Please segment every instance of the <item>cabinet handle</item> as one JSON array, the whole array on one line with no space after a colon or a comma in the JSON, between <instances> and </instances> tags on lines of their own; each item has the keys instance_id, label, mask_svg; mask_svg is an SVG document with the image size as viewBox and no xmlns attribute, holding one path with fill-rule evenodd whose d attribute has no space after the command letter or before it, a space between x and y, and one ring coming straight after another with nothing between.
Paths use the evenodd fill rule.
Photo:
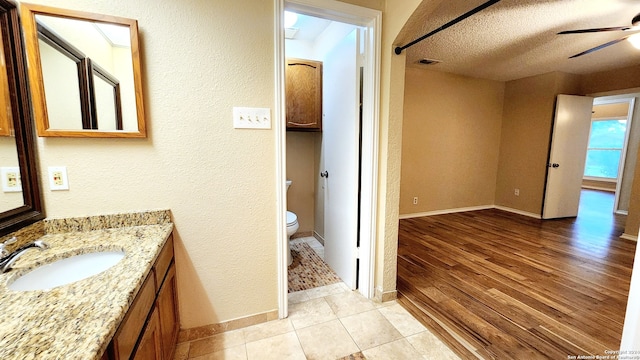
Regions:
<instances>
[{"instance_id":1,"label":"cabinet handle","mask_svg":"<svg viewBox=\"0 0 640 360\"><path fill-rule=\"evenodd\" d=\"M288 124L298 126L316 126L316 124L314 123L298 123L289 121Z\"/></svg>"}]
</instances>

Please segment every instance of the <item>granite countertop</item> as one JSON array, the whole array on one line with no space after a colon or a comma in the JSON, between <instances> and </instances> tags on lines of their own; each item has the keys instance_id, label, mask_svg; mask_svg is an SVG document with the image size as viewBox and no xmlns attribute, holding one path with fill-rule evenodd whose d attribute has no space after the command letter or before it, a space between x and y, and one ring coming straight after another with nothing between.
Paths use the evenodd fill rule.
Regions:
<instances>
[{"instance_id":1,"label":"granite countertop","mask_svg":"<svg viewBox=\"0 0 640 360\"><path fill-rule=\"evenodd\" d=\"M168 211L120 215L45 221L45 235L39 238L51 246L46 250L40 251L30 250L17 260L11 271L0 275L0 317L0 359L100 359L133 301L159 253L174 228ZM111 250L123 250L126 254L120 262L106 271L89 278L48 290L40 291L11 291L7 287L16 277L29 271L38 265L48 263L77 254Z\"/></svg>"}]
</instances>

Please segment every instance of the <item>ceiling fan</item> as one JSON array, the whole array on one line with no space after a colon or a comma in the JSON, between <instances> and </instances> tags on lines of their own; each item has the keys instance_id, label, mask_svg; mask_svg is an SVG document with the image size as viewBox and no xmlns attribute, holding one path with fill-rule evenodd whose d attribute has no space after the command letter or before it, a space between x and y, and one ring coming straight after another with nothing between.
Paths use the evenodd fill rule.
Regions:
<instances>
[{"instance_id":1,"label":"ceiling fan","mask_svg":"<svg viewBox=\"0 0 640 360\"><path fill-rule=\"evenodd\" d=\"M558 35L572 34L589 33L599 32L618 31L636 31L640 30L640 14L635 15L631 22L631 26L608 27L602 28L583 29L575 30L571 30L559 32ZM623 41L629 39L635 35L639 35L637 41L640 42L640 34L632 34L623 37L600 45L577 54L568 58L574 58L588 54L618 43ZM636 45L634 42L634 47L639 47L640 45Z\"/></svg>"}]
</instances>

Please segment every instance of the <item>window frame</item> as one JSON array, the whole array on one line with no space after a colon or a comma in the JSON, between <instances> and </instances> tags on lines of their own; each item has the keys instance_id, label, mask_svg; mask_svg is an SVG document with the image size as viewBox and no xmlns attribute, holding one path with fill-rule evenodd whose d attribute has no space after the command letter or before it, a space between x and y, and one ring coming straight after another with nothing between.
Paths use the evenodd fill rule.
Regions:
<instances>
[{"instance_id":1,"label":"window frame","mask_svg":"<svg viewBox=\"0 0 640 360\"><path fill-rule=\"evenodd\" d=\"M606 177L590 176L584 175L584 169L583 172L583 180L591 180L596 181L616 183L620 178L621 169L625 168L624 167L624 159L625 159L630 127L630 119L626 116L622 117L612 117L596 118L592 118L590 123L589 144L591 141L591 133L593 129L593 124L596 122L607 121L611 121L626 120L625 129L623 142L620 148L601 148L597 147L591 148L588 145L585 153L585 157L588 157L589 150L620 150L620 158L618 164L618 168L617 172L616 177ZM585 163L585 171L586 169L586 161Z\"/></svg>"}]
</instances>

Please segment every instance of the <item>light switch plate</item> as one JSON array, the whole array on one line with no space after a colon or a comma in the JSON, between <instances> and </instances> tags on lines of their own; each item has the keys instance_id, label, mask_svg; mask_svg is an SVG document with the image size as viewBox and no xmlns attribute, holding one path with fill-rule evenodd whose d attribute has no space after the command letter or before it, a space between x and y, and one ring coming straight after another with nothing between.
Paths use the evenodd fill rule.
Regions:
<instances>
[{"instance_id":1,"label":"light switch plate","mask_svg":"<svg viewBox=\"0 0 640 360\"><path fill-rule=\"evenodd\" d=\"M20 171L19 167L0 167L0 173L1 179L3 192L20 192L22 191Z\"/></svg>"},{"instance_id":2,"label":"light switch plate","mask_svg":"<svg viewBox=\"0 0 640 360\"><path fill-rule=\"evenodd\" d=\"M69 188L66 167L62 166L56 166L52 167L48 167L49 177L49 183L51 191L64 190L68 190Z\"/></svg>"},{"instance_id":3,"label":"light switch plate","mask_svg":"<svg viewBox=\"0 0 640 360\"><path fill-rule=\"evenodd\" d=\"M234 128L255 129L271 129L270 108L260 108L238 107L233 107L233 122Z\"/></svg>"}]
</instances>

